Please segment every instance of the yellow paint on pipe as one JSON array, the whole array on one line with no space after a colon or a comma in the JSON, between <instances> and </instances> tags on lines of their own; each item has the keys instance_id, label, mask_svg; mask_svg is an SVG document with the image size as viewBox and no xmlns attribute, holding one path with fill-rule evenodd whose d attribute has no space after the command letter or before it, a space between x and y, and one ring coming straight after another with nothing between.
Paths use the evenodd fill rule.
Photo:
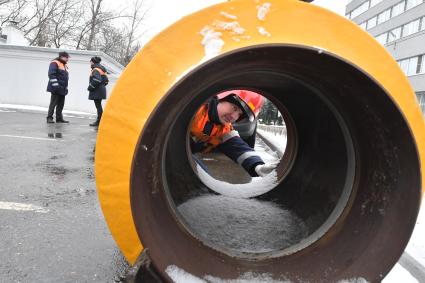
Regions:
<instances>
[{"instance_id":1,"label":"yellow paint on pipe","mask_svg":"<svg viewBox=\"0 0 425 283\"><path fill-rule=\"evenodd\" d=\"M249 0L237 0L216 5L185 17L159 34L140 51L128 66L117 83L106 107L99 130L96 151L96 179L100 203L106 220L114 238L127 260L133 264L143 247L137 235L133 221L130 203L130 182L131 166L136 145L146 121L160 100L181 76L201 63L205 55L201 30L207 26L220 33L224 44L219 54L250 46L265 44L293 44L319 48L327 51L349 62L373 78L385 89L404 115L410 127L416 141L422 169L425 163L425 128L423 119L412 88L396 62L386 50L366 32L350 21L325 9L296 0L271 0L267 1ZM265 3L271 3L270 9L263 21L257 18L257 7ZM230 23L236 20L244 32L240 34L226 28L220 21ZM227 14L233 15L237 19L230 19ZM368 95L366 92L357 95Z\"/></svg>"}]
</instances>

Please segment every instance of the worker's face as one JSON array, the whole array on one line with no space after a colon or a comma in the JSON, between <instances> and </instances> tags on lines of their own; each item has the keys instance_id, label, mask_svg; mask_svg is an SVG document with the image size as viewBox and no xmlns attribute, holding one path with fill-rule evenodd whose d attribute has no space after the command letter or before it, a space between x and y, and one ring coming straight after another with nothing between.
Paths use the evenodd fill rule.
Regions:
<instances>
[{"instance_id":1,"label":"worker's face","mask_svg":"<svg viewBox=\"0 0 425 283\"><path fill-rule=\"evenodd\" d=\"M234 104L227 101L222 101L218 103L217 108L218 116L221 123L223 124L236 122L243 113L241 109L237 106Z\"/></svg>"},{"instance_id":2,"label":"worker's face","mask_svg":"<svg viewBox=\"0 0 425 283\"><path fill-rule=\"evenodd\" d=\"M67 63L69 59L70 58L66 57L63 56L59 58L62 60L62 61Z\"/></svg>"}]
</instances>

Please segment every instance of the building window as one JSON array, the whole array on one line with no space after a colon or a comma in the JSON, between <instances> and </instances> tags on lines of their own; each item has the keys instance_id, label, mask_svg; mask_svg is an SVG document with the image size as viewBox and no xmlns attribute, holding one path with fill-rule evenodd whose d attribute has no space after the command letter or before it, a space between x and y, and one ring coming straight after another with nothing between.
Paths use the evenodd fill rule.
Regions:
<instances>
[{"instance_id":1,"label":"building window","mask_svg":"<svg viewBox=\"0 0 425 283\"><path fill-rule=\"evenodd\" d=\"M399 63L400 67L405 74L407 75L408 68L409 64L409 59L403 59L405 60L400 60Z\"/></svg>"},{"instance_id":2,"label":"building window","mask_svg":"<svg viewBox=\"0 0 425 283\"><path fill-rule=\"evenodd\" d=\"M401 2L392 7L392 10L391 17L394 17L399 15L403 13L404 11L405 5L405 1L404 1L402 2Z\"/></svg>"},{"instance_id":3,"label":"building window","mask_svg":"<svg viewBox=\"0 0 425 283\"><path fill-rule=\"evenodd\" d=\"M400 38L401 36L401 27L397 27L399 28L396 28L388 32L388 42L391 42L396 40Z\"/></svg>"},{"instance_id":4,"label":"building window","mask_svg":"<svg viewBox=\"0 0 425 283\"><path fill-rule=\"evenodd\" d=\"M390 19L391 13L391 8L389 8L378 15L377 24L380 24Z\"/></svg>"},{"instance_id":5,"label":"building window","mask_svg":"<svg viewBox=\"0 0 425 283\"><path fill-rule=\"evenodd\" d=\"M345 15L347 17L345 18L351 19L351 12Z\"/></svg>"},{"instance_id":6,"label":"building window","mask_svg":"<svg viewBox=\"0 0 425 283\"><path fill-rule=\"evenodd\" d=\"M405 59L398 61L400 67L407 76L410 76L418 74L422 68L422 59L423 55L419 55L421 56L417 56Z\"/></svg>"},{"instance_id":7,"label":"building window","mask_svg":"<svg viewBox=\"0 0 425 283\"><path fill-rule=\"evenodd\" d=\"M416 93L418 102L421 109L425 117L425 93L423 92L421 93Z\"/></svg>"},{"instance_id":8,"label":"building window","mask_svg":"<svg viewBox=\"0 0 425 283\"><path fill-rule=\"evenodd\" d=\"M367 21L367 29L370 29L376 26L377 24L377 18L376 16L372 18Z\"/></svg>"},{"instance_id":9,"label":"building window","mask_svg":"<svg viewBox=\"0 0 425 283\"><path fill-rule=\"evenodd\" d=\"M420 18L416 20L407 24L403 26L403 30L402 34L403 36L404 37L408 36L419 31Z\"/></svg>"},{"instance_id":10,"label":"building window","mask_svg":"<svg viewBox=\"0 0 425 283\"><path fill-rule=\"evenodd\" d=\"M418 5L422 4L423 0L407 0L406 3L406 10L408 10Z\"/></svg>"},{"instance_id":11,"label":"building window","mask_svg":"<svg viewBox=\"0 0 425 283\"><path fill-rule=\"evenodd\" d=\"M369 9L369 5L370 3L371 2L367 1L365 2L351 12L351 18L354 18L361 14Z\"/></svg>"},{"instance_id":12,"label":"building window","mask_svg":"<svg viewBox=\"0 0 425 283\"><path fill-rule=\"evenodd\" d=\"M370 7L372 7L378 4L384 0L371 0L370 3Z\"/></svg>"},{"instance_id":13,"label":"building window","mask_svg":"<svg viewBox=\"0 0 425 283\"><path fill-rule=\"evenodd\" d=\"M385 45L387 42L387 34L389 33L385 33L378 35L376 38L377 41L383 45Z\"/></svg>"},{"instance_id":14,"label":"building window","mask_svg":"<svg viewBox=\"0 0 425 283\"><path fill-rule=\"evenodd\" d=\"M359 25L362 29L366 30L366 26L367 22L364 22Z\"/></svg>"},{"instance_id":15,"label":"building window","mask_svg":"<svg viewBox=\"0 0 425 283\"><path fill-rule=\"evenodd\" d=\"M425 30L425 18L424 16L421 20L421 30Z\"/></svg>"},{"instance_id":16,"label":"building window","mask_svg":"<svg viewBox=\"0 0 425 283\"><path fill-rule=\"evenodd\" d=\"M420 74L425 74L425 55L421 55L423 56L419 56L418 61L417 73Z\"/></svg>"},{"instance_id":17,"label":"building window","mask_svg":"<svg viewBox=\"0 0 425 283\"><path fill-rule=\"evenodd\" d=\"M418 61L418 57L413 57L409 59L409 64L407 72L407 76L409 76L416 75L417 73Z\"/></svg>"}]
</instances>

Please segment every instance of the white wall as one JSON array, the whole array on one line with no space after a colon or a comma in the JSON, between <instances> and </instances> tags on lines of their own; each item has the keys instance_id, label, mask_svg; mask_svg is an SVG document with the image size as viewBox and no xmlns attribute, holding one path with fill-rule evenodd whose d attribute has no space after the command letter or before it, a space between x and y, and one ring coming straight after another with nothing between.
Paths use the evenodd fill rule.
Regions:
<instances>
[{"instance_id":1,"label":"white wall","mask_svg":"<svg viewBox=\"0 0 425 283\"><path fill-rule=\"evenodd\" d=\"M46 92L48 77L47 73L50 61L57 57L59 50L50 48L29 47L5 45L0 45L0 103L30 105L48 107L50 99L50 93ZM78 51L66 50L70 55L69 64L69 91L65 101L65 110L84 111L82 112L96 113L93 101L88 100L88 93L87 89L90 71L90 58L96 55L102 57L102 64L113 74L109 75L110 82L107 87L108 97L110 94L111 90L122 71L123 67L114 60L103 53L90 51Z\"/></svg>"}]
</instances>

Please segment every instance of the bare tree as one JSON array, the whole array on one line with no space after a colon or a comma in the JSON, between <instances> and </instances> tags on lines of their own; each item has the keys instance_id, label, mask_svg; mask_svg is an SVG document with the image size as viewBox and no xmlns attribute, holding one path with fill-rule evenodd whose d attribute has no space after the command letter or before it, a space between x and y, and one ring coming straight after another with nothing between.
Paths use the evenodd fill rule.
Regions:
<instances>
[{"instance_id":1,"label":"bare tree","mask_svg":"<svg viewBox=\"0 0 425 283\"><path fill-rule=\"evenodd\" d=\"M18 21L18 26L24 33L31 45L42 46L54 46L58 48L63 46L72 47L77 49L98 50L102 51L114 58L125 66L137 52L140 47L139 39L142 34L141 29L142 24L146 17L149 10L146 4L146 0L135 0L121 11L110 11L105 6L105 0L0 0L0 24L13 20ZM126 8L128 13L123 12Z\"/></svg>"},{"instance_id":2,"label":"bare tree","mask_svg":"<svg viewBox=\"0 0 425 283\"><path fill-rule=\"evenodd\" d=\"M113 12L104 10L103 5L103 0L87 0L89 3L88 7L89 13L86 17L87 19L79 28L80 31L76 39L76 49L80 49L84 48L88 50L93 50L93 44L95 40L97 34L101 30L102 26L106 24L110 21L123 17L121 12Z\"/></svg>"},{"instance_id":3,"label":"bare tree","mask_svg":"<svg viewBox=\"0 0 425 283\"><path fill-rule=\"evenodd\" d=\"M57 15L58 11L61 11L61 7L69 0L35 0L32 7L33 13L25 22L21 24L20 28L25 31L25 35L30 41L30 45L46 46L50 32L50 20Z\"/></svg>"},{"instance_id":4,"label":"bare tree","mask_svg":"<svg viewBox=\"0 0 425 283\"><path fill-rule=\"evenodd\" d=\"M0 0L0 6L10 3L16 1L14 0Z\"/></svg>"},{"instance_id":5,"label":"bare tree","mask_svg":"<svg viewBox=\"0 0 425 283\"><path fill-rule=\"evenodd\" d=\"M134 43L140 38L141 34L137 35L137 31L139 30L140 25L146 17L149 10L148 8L143 10L142 7L146 2L143 0L133 0L131 10L131 14L129 17L129 23L126 35L127 39L127 43L125 49L124 55L121 61L126 65L131 60L134 55Z\"/></svg>"},{"instance_id":6,"label":"bare tree","mask_svg":"<svg viewBox=\"0 0 425 283\"><path fill-rule=\"evenodd\" d=\"M20 22L24 16L23 15L25 9L28 4L28 0L0 0L0 26L2 26L8 22L14 21L15 22Z\"/></svg>"},{"instance_id":7,"label":"bare tree","mask_svg":"<svg viewBox=\"0 0 425 283\"><path fill-rule=\"evenodd\" d=\"M52 28L51 40L55 47L58 48L62 46L62 44L71 41L74 35L74 31L77 29L81 19L82 12L84 8L80 0L66 0L62 6L60 10L50 21Z\"/></svg>"}]
</instances>

